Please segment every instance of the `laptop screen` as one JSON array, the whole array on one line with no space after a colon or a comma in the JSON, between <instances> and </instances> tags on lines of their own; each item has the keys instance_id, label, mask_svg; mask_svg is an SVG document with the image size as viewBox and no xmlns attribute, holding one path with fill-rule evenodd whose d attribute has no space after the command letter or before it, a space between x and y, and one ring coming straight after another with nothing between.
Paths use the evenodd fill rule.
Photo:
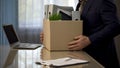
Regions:
<instances>
[{"instance_id":1,"label":"laptop screen","mask_svg":"<svg viewBox=\"0 0 120 68\"><path fill-rule=\"evenodd\" d=\"M13 25L6 25L4 26L3 27L3 28L7 37L10 44L12 44L19 41L18 40L18 39L14 30Z\"/></svg>"}]
</instances>

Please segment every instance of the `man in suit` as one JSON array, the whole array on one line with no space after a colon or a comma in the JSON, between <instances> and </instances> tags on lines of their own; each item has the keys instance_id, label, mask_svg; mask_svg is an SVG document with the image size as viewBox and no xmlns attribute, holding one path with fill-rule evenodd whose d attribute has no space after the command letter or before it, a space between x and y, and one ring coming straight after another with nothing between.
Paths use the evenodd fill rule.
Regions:
<instances>
[{"instance_id":1,"label":"man in suit","mask_svg":"<svg viewBox=\"0 0 120 68\"><path fill-rule=\"evenodd\" d=\"M85 4L81 14L81 18L83 21L83 35L76 36L74 39L74 41L72 41L69 43L68 44L68 48L71 50L83 50L85 51L90 55L104 66L106 67L104 68L119 68L119 65L116 53L114 41L114 39L112 39L120 33L120 26L118 18L117 19L116 7L113 1L114 0L87 0L86 4ZM43 40L43 34L41 31L40 37L41 43ZM78 2L77 9L75 10L79 10L79 7L82 1L79 0L79 4Z\"/></svg>"},{"instance_id":2,"label":"man in suit","mask_svg":"<svg viewBox=\"0 0 120 68\"><path fill-rule=\"evenodd\" d=\"M81 18L83 21L83 35L76 36L74 41L70 42L69 45L68 44L70 50L83 50L87 52L89 54L104 66L106 67L104 68L119 68L119 65L116 52L115 47L114 41L113 38L120 33L120 26L118 18L117 19L116 7L113 1L114 0L87 0L86 4L84 6L81 14ZM78 2L77 9L75 10L79 10L79 6L81 3L81 1L79 0L79 4Z\"/></svg>"}]
</instances>

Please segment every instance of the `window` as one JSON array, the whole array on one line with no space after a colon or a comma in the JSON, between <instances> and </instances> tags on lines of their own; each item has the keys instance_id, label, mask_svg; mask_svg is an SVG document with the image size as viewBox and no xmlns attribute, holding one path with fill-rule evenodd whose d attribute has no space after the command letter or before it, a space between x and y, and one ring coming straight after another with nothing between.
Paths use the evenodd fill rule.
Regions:
<instances>
[{"instance_id":1,"label":"window","mask_svg":"<svg viewBox=\"0 0 120 68\"><path fill-rule=\"evenodd\" d=\"M76 4L78 0L20 0L18 1L19 3L18 2L19 6L18 9L19 7L19 13L18 11L19 15L18 13L19 19L18 18L19 22L19 27L22 28L20 27L24 28L23 27L29 28L33 27L31 28L35 28L42 27L42 25L44 14L44 4L55 4L65 6L73 6L75 10Z\"/></svg>"},{"instance_id":2,"label":"window","mask_svg":"<svg viewBox=\"0 0 120 68\"><path fill-rule=\"evenodd\" d=\"M44 12L43 5L43 0L19 0L19 8L18 6L19 10L19 13L18 11L19 14L18 13L19 18L19 28L25 28L23 27L30 28L37 28L42 27L43 13Z\"/></svg>"}]
</instances>

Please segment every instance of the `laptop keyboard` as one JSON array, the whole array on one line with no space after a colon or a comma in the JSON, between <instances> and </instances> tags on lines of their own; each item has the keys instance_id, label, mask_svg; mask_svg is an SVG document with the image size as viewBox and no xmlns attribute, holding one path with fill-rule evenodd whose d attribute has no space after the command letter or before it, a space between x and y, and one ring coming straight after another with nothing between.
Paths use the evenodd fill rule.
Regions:
<instances>
[{"instance_id":1,"label":"laptop keyboard","mask_svg":"<svg viewBox=\"0 0 120 68\"><path fill-rule=\"evenodd\" d=\"M19 43L21 44L17 44L13 47L16 48L28 48L26 49L31 48L35 48L41 46L36 44L23 43Z\"/></svg>"},{"instance_id":2,"label":"laptop keyboard","mask_svg":"<svg viewBox=\"0 0 120 68\"><path fill-rule=\"evenodd\" d=\"M22 43L24 44L18 44L14 47L25 47L30 46L30 44L26 44Z\"/></svg>"}]
</instances>

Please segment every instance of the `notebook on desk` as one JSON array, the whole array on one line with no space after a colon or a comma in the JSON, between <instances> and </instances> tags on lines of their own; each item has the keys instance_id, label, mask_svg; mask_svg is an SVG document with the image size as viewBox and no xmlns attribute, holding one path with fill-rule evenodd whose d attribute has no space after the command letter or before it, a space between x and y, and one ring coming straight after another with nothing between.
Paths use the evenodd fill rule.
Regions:
<instances>
[{"instance_id":1,"label":"notebook on desk","mask_svg":"<svg viewBox=\"0 0 120 68\"><path fill-rule=\"evenodd\" d=\"M19 40L17 33L16 33L12 24L8 25L3 25L3 28L7 38L10 45L10 47L14 48L15 49L35 49L41 46L41 44L37 44L25 43L21 43Z\"/></svg>"}]
</instances>

